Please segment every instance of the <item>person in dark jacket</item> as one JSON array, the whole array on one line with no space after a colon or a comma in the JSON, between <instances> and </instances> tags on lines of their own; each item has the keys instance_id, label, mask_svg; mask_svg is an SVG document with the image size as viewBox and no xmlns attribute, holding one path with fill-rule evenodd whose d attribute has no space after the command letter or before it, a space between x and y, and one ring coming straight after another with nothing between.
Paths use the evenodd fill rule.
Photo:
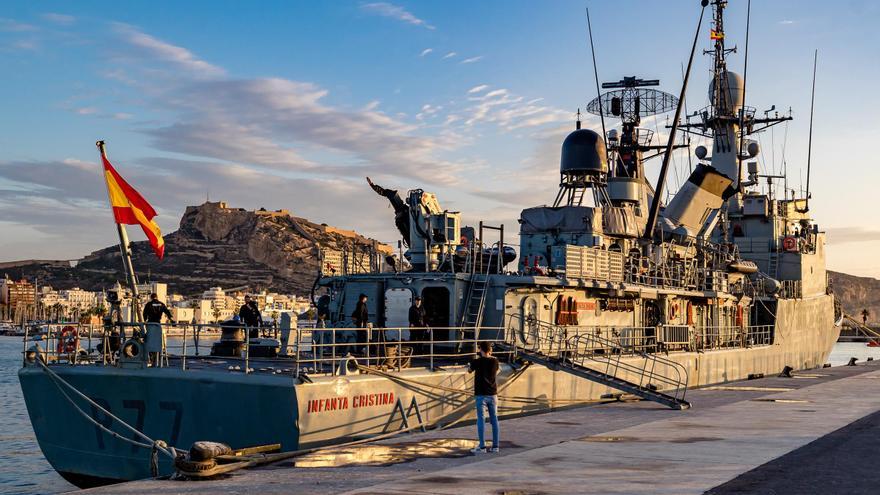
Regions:
<instances>
[{"instance_id":1,"label":"person in dark jacket","mask_svg":"<svg viewBox=\"0 0 880 495\"><path fill-rule=\"evenodd\" d=\"M159 301L156 293L150 293L150 300L145 305L143 311L143 317L145 322L150 323L161 323L162 317L165 314L169 320L173 320L172 314L165 304L161 301Z\"/></svg>"},{"instance_id":2,"label":"person in dark jacket","mask_svg":"<svg viewBox=\"0 0 880 495\"><path fill-rule=\"evenodd\" d=\"M469 372L475 373L474 380L474 388L479 445L470 452L480 454L487 452L484 440L484 408L487 409L492 428L492 446L488 451L494 453L499 452L499 442L500 430L497 415L497 391L496 376L499 370L499 362L492 354L491 343L480 340L478 357L469 363Z\"/></svg>"},{"instance_id":3,"label":"person in dark jacket","mask_svg":"<svg viewBox=\"0 0 880 495\"><path fill-rule=\"evenodd\" d=\"M154 365L160 365L161 361L161 356L165 354L166 347L164 327L162 327L161 323L163 315L167 316L168 320L173 323L173 317L171 312L163 302L159 301L156 293L150 293L150 299L145 305L143 311L143 319L147 323L146 330L145 347L151 362Z\"/></svg>"},{"instance_id":4,"label":"person in dark jacket","mask_svg":"<svg viewBox=\"0 0 880 495\"><path fill-rule=\"evenodd\" d=\"M422 297L416 296L409 310L409 314L410 340L415 343L414 346L415 353L423 354L425 351L423 342L427 340L426 338L427 332L426 313L425 309L422 305Z\"/></svg>"},{"instance_id":5,"label":"person in dark jacket","mask_svg":"<svg viewBox=\"0 0 880 495\"><path fill-rule=\"evenodd\" d=\"M249 338L255 338L259 337L259 327L263 324L261 313L256 302L257 301L246 295L244 305L242 305L239 311L239 316L248 328L249 330Z\"/></svg>"},{"instance_id":6,"label":"person in dark jacket","mask_svg":"<svg viewBox=\"0 0 880 495\"><path fill-rule=\"evenodd\" d=\"M369 322L369 312L367 304L368 298L366 294L360 294L355 309L351 315L354 326L357 329L365 329L363 330L356 330L356 340L359 353L360 352L365 352L365 350L367 339L367 330Z\"/></svg>"}]
</instances>

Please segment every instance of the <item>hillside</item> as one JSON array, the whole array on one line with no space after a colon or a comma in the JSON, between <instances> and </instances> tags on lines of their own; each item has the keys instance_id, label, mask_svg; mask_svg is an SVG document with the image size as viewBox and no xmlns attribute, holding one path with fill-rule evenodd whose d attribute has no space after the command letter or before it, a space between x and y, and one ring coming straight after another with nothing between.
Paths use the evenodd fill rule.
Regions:
<instances>
[{"instance_id":1,"label":"hillside","mask_svg":"<svg viewBox=\"0 0 880 495\"><path fill-rule=\"evenodd\" d=\"M178 230L165 236L165 260L159 261L145 241L132 243L134 263L141 281L153 280L168 283L170 291L185 294L196 294L212 286L233 287L241 286L304 295L310 290L318 271L318 245L325 250L350 251L354 248L362 252L377 243L380 250L390 252L390 248L351 231L345 231L293 216L285 211L253 211L228 207L222 202L207 202L199 206L189 206L180 221ZM40 285L49 285L57 289L78 287L89 290L100 290L122 279L120 252L118 246L111 246L92 253L75 263L39 260L4 264L0 269L0 277L5 273L12 278L26 277L31 280L38 277Z\"/></svg>"},{"instance_id":2,"label":"hillside","mask_svg":"<svg viewBox=\"0 0 880 495\"><path fill-rule=\"evenodd\" d=\"M835 294L845 312L855 317L861 322L861 311L865 309L869 310L868 323L874 323L880 321L880 280L869 277L862 277L836 272L829 271Z\"/></svg>"}]
</instances>

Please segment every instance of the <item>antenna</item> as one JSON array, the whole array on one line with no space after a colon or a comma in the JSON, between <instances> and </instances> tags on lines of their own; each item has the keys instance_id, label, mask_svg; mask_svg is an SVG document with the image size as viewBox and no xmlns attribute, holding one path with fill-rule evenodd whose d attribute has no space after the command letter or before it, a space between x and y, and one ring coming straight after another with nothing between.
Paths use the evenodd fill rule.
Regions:
<instances>
[{"instance_id":1,"label":"antenna","mask_svg":"<svg viewBox=\"0 0 880 495\"><path fill-rule=\"evenodd\" d=\"M673 148L675 136L678 128L684 100L695 52L706 7L710 1L707 0L701 0L701 12L695 33L687 69L685 73L675 114L672 127L669 134L663 162L658 179L657 186L652 202L650 211L645 231L642 237L650 239L653 235L654 228L659 214L659 210L665 181Z\"/></svg>"},{"instance_id":2,"label":"antenna","mask_svg":"<svg viewBox=\"0 0 880 495\"><path fill-rule=\"evenodd\" d=\"M811 155L812 134L813 128L814 100L815 102L815 89L816 73L818 49L814 50L814 60L812 84L811 97L811 102L810 119L808 145L807 168L807 174L805 200L805 206L802 211L798 211L802 213L807 213L809 210L810 189Z\"/></svg>"},{"instance_id":3,"label":"antenna","mask_svg":"<svg viewBox=\"0 0 880 495\"><path fill-rule=\"evenodd\" d=\"M589 37L592 57L593 65L599 108L599 112L602 129L602 137L603 141L607 139L607 135L604 118L602 110L601 93L599 85L599 81L596 62L595 51L593 41L589 10L590 9L586 8L586 13Z\"/></svg>"},{"instance_id":4,"label":"antenna","mask_svg":"<svg viewBox=\"0 0 880 495\"><path fill-rule=\"evenodd\" d=\"M742 190L742 166L743 146L745 134L745 117L747 108L745 104L747 95L746 88L747 84L748 64L749 39L750 27L750 10L751 0L748 0L747 7L747 17L745 43L743 78L742 99L742 107L740 110L740 138L739 149L737 154L738 162L737 175L736 182L738 190Z\"/></svg>"}]
</instances>

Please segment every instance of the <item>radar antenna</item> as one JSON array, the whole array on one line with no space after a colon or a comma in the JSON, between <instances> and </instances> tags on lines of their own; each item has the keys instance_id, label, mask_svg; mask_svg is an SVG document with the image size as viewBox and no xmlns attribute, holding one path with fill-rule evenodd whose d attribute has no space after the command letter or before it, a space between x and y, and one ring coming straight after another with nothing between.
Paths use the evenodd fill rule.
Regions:
<instances>
[{"instance_id":1,"label":"radar antenna","mask_svg":"<svg viewBox=\"0 0 880 495\"><path fill-rule=\"evenodd\" d=\"M809 210L810 188L811 158L812 139L815 93L815 86L818 50L814 50L814 59L813 74L811 96L811 105L808 144L807 169L807 174L805 200L805 205L803 209L798 209L798 212L803 213L807 213Z\"/></svg>"}]
</instances>

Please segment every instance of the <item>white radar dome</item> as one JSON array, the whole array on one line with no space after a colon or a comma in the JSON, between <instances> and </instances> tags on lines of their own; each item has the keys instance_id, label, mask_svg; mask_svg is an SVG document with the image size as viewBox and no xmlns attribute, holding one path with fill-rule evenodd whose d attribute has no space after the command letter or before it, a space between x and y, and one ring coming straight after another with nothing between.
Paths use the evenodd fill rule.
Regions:
<instances>
[{"instance_id":1,"label":"white radar dome","mask_svg":"<svg viewBox=\"0 0 880 495\"><path fill-rule=\"evenodd\" d=\"M720 80L722 87L722 95L721 108L731 112L737 112L743 106L744 96L743 80L742 76L734 72L727 71L722 74ZM709 90L709 100L714 106L715 100L715 80L710 81Z\"/></svg>"}]
</instances>

